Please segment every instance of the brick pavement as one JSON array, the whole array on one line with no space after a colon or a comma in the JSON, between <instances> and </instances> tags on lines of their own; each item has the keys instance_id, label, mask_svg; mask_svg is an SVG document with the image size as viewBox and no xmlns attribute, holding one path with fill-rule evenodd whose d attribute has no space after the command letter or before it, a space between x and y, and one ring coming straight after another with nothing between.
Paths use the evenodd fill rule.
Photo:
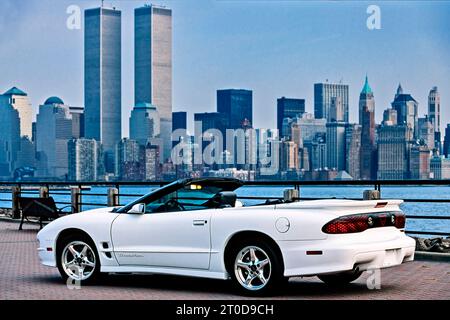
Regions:
<instances>
[{"instance_id":1,"label":"brick pavement","mask_svg":"<svg viewBox=\"0 0 450 320\"><path fill-rule=\"evenodd\" d=\"M56 269L42 266L39 261L36 250L37 246L36 235L38 228L35 224L26 224L23 231L17 231L18 224L0 220L0 299L14 299L73 300L82 299L93 300L126 299L138 300L147 299L168 299L172 300L185 299L203 300L208 299L246 299L235 294L227 281L154 275L145 276L139 275L111 275L100 283L92 286L84 286L78 290L74 289L70 290L61 280ZM404 300L415 299L450 300L450 263L440 263L416 261L393 268L382 270L381 275L381 290L369 290L366 285L367 274L363 275L359 280L345 288L335 289L329 287L316 278L292 278L282 295L269 299L339 299L364 300L369 299L386 300L399 299Z\"/></svg>"}]
</instances>

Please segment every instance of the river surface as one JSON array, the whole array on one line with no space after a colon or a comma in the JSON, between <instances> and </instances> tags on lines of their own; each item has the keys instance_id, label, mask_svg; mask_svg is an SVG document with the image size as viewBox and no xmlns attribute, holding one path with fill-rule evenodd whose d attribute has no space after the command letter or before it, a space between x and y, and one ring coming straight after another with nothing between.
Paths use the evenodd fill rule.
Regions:
<instances>
[{"instance_id":1,"label":"river surface","mask_svg":"<svg viewBox=\"0 0 450 320\"><path fill-rule=\"evenodd\" d=\"M381 191L381 195L383 199L450 199L450 186L384 186ZM368 186L303 186L300 191L300 196L310 198L362 198L363 191L372 188ZM425 215L450 216L450 203L426 203L405 203L401 205L401 209L408 215ZM424 231L437 231L450 233L450 220L430 220L408 219L406 226L407 230ZM287 187L273 186L249 186L240 188L236 191L239 196L243 197L247 196L266 197L283 197L283 191ZM84 203L101 204L106 204L106 198L107 188L103 187L94 187L89 190L83 190L82 200ZM127 194L133 196L120 196L120 203L125 204L137 198L137 195L142 195L148 193L156 187L144 187L122 186L120 189L120 194ZM59 190L51 194L57 202L70 202L69 190ZM0 207L5 208L11 208L11 193L0 193ZM262 202L255 200L247 200L243 199L244 204L249 205ZM93 205L84 205L82 209L86 210L100 207ZM104 194L104 196L90 195L91 194ZM23 196L36 196L31 194L27 194ZM58 204L59 208L64 204Z\"/></svg>"}]
</instances>

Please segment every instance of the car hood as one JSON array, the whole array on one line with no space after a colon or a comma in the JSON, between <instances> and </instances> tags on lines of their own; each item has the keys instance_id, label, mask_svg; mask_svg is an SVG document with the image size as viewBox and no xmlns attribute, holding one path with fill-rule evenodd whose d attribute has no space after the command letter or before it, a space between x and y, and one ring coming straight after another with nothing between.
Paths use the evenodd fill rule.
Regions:
<instances>
[{"instance_id":1,"label":"car hood","mask_svg":"<svg viewBox=\"0 0 450 320\"><path fill-rule=\"evenodd\" d=\"M80 213L70 214L59 218L51 222L44 227L37 235L38 239L44 235L47 238L53 238L61 231L68 228L78 228L86 231L90 229L96 229L96 225L97 226L103 229L105 227L109 229L109 227L114 220L118 215L118 213L112 212L112 206L107 208L102 208L84 211Z\"/></svg>"}]
</instances>

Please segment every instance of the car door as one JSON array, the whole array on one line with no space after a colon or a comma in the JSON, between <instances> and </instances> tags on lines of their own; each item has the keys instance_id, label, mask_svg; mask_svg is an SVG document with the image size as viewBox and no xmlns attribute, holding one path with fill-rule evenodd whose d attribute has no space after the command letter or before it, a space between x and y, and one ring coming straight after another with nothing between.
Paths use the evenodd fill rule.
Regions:
<instances>
[{"instance_id":1,"label":"car door","mask_svg":"<svg viewBox=\"0 0 450 320\"><path fill-rule=\"evenodd\" d=\"M114 221L111 232L115 256L119 265L185 268L208 269L210 258L210 220L212 208L203 210L183 211L137 214L123 213Z\"/></svg>"}]
</instances>

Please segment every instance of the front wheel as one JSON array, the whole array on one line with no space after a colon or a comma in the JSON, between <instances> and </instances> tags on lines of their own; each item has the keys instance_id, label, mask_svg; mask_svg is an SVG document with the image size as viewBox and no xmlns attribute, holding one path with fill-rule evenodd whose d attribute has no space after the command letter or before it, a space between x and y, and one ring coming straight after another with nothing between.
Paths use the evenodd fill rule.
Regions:
<instances>
[{"instance_id":1,"label":"front wheel","mask_svg":"<svg viewBox=\"0 0 450 320\"><path fill-rule=\"evenodd\" d=\"M81 235L73 235L62 240L57 253L57 261L58 269L63 279L66 281L70 278L72 280L81 284L86 284L91 283L98 279L100 274L100 264L99 257L94 244L87 236Z\"/></svg>"},{"instance_id":2,"label":"front wheel","mask_svg":"<svg viewBox=\"0 0 450 320\"><path fill-rule=\"evenodd\" d=\"M247 241L236 247L231 256L232 260L229 264L229 272L236 287L245 295L258 296L271 294L284 282L282 264L278 256L273 248L262 241Z\"/></svg>"},{"instance_id":3,"label":"front wheel","mask_svg":"<svg viewBox=\"0 0 450 320\"><path fill-rule=\"evenodd\" d=\"M334 274L324 275L319 275L318 278L322 281L329 285L334 286L341 286L346 285L356 280L362 275L362 271L360 271L354 270L356 271L343 272Z\"/></svg>"}]
</instances>

